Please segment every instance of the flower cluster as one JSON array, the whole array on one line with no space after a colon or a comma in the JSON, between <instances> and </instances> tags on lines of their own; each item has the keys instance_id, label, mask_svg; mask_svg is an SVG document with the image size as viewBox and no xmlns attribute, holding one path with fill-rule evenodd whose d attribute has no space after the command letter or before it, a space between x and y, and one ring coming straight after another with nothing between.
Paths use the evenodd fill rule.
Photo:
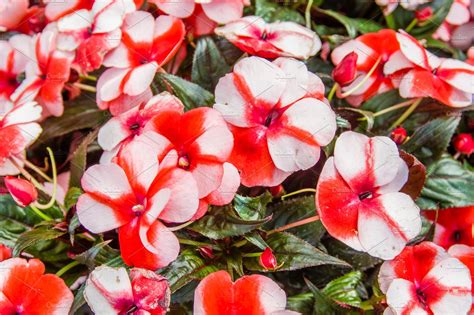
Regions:
<instances>
[{"instance_id":1,"label":"flower cluster","mask_svg":"<svg viewBox=\"0 0 474 315\"><path fill-rule=\"evenodd\" d=\"M474 314L474 203L473 140L474 48L472 44L472 5L470 0L438 1L422 0L357 2L214 0L0 0L0 314L167 314L253 314L276 315L361 313L408 314Z\"/></svg>"}]
</instances>

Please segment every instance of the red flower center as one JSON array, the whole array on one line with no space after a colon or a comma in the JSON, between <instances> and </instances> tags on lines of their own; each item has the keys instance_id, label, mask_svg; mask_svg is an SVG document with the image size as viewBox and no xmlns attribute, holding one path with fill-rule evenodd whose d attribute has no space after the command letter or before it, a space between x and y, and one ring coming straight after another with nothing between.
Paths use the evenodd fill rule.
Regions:
<instances>
[{"instance_id":1,"label":"red flower center","mask_svg":"<svg viewBox=\"0 0 474 315\"><path fill-rule=\"evenodd\" d=\"M419 288L416 290L416 294L419 301L423 306L426 309L428 307L427 302L427 298L425 293Z\"/></svg>"},{"instance_id":2,"label":"red flower center","mask_svg":"<svg viewBox=\"0 0 474 315\"><path fill-rule=\"evenodd\" d=\"M280 113L276 110L272 110L267 116L264 123L265 126L268 127L280 116Z\"/></svg>"},{"instance_id":3,"label":"red flower center","mask_svg":"<svg viewBox=\"0 0 474 315\"><path fill-rule=\"evenodd\" d=\"M144 205L140 204L139 204L132 206L132 210L134 213L136 217L141 216L145 209Z\"/></svg>"},{"instance_id":4,"label":"red flower center","mask_svg":"<svg viewBox=\"0 0 474 315\"><path fill-rule=\"evenodd\" d=\"M368 192L364 192L358 195L360 201L364 200L365 199L372 198L373 196L371 192L367 191Z\"/></svg>"},{"instance_id":5,"label":"red flower center","mask_svg":"<svg viewBox=\"0 0 474 315\"><path fill-rule=\"evenodd\" d=\"M189 169L190 163L189 159L187 155L183 155L178 158L178 167L179 167L183 169L187 170Z\"/></svg>"}]
</instances>

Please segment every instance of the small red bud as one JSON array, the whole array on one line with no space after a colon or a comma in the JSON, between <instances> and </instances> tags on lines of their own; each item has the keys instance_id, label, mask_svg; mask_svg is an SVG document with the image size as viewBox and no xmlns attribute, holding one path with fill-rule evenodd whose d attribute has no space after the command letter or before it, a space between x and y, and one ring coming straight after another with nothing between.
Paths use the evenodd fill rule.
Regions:
<instances>
[{"instance_id":1,"label":"small red bud","mask_svg":"<svg viewBox=\"0 0 474 315\"><path fill-rule=\"evenodd\" d=\"M455 137L453 141L454 146L457 151L463 154L469 155L474 152L474 141L472 135L467 133L462 133L455 136Z\"/></svg>"},{"instance_id":2,"label":"small red bud","mask_svg":"<svg viewBox=\"0 0 474 315\"><path fill-rule=\"evenodd\" d=\"M12 257L12 250L8 247L2 244L0 244L0 262L8 259Z\"/></svg>"},{"instance_id":3,"label":"small red bud","mask_svg":"<svg viewBox=\"0 0 474 315\"><path fill-rule=\"evenodd\" d=\"M272 251L271 248L267 247L262 253L260 256L260 265L266 269L267 270L274 270L277 266L277 260Z\"/></svg>"},{"instance_id":4,"label":"small red bud","mask_svg":"<svg viewBox=\"0 0 474 315\"><path fill-rule=\"evenodd\" d=\"M396 127L391 133L391 137L394 142L398 145L399 145L403 144L407 137L407 133L404 127Z\"/></svg>"},{"instance_id":5,"label":"small red bud","mask_svg":"<svg viewBox=\"0 0 474 315\"><path fill-rule=\"evenodd\" d=\"M21 207L25 207L37 200L38 196L37 190L32 183L24 179L14 177L10 176L6 176L4 179L5 185L11 195L16 203Z\"/></svg>"},{"instance_id":6,"label":"small red bud","mask_svg":"<svg viewBox=\"0 0 474 315\"><path fill-rule=\"evenodd\" d=\"M351 52L343 58L339 64L335 67L332 73L333 79L341 86L345 86L351 83L355 79L357 72L357 64L358 56L355 52Z\"/></svg>"},{"instance_id":7,"label":"small red bud","mask_svg":"<svg viewBox=\"0 0 474 315\"><path fill-rule=\"evenodd\" d=\"M279 186L275 186L271 187L268 189L270 193L271 193L273 197L277 197L281 196L284 192L284 189L282 185L277 185Z\"/></svg>"},{"instance_id":8,"label":"small red bud","mask_svg":"<svg viewBox=\"0 0 474 315\"><path fill-rule=\"evenodd\" d=\"M433 9L429 6L426 7L419 10L415 11L415 16L417 20L421 22L425 21L429 19L433 16Z\"/></svg>"},{"instance_id":9,"label":"small red bud","mask_svg":"<svg viewBox=\"0 0 474 315\"><path fill-rule=\"evenodd\" d=\"M209 246L204 246L200 248L199 249L199 250L202 256L205 257L210 258L210 259L214 258L213 251L213 249Z\"/></svg>"}]
</instances>

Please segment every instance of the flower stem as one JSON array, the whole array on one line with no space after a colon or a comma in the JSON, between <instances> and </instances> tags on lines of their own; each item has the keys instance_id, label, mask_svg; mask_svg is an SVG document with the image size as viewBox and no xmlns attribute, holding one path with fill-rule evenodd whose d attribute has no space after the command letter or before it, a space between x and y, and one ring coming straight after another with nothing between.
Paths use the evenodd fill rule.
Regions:
<instances>
[{"instance_id":1,"label":"flower stem","mask_svg":"<svg viewBox=\"0 0 474 315\"><path fill-rule=\"evenodd\" d=\"M98 92L97 91L95 87L80 83L77 82L72 85L82 90L94 93Z\"/></svg>"},{"instance_id":2,"label":"flower stem","mask_svg":"<svg viewBox=\"0 0 474 315\"><path fill-rule=\"evenodd\" d=\"M12 163L26 179L32 183L35 187L45 193L47 193L47 192L43 185L38 182L29 172L20 165L17 162L14 158L10 158L10 160Z\"/></svg>"},{"instance_id":3,"label":"flower stem","mask_svg":"<svg viewBox=\"0 0 474 315\"><path fill-rule=\"evenodd\" d=\"M181 244L196 246L198 247L205 246L209 246L214 247L214 245L213 244L201 242L190 240L179 238L178 239Z\"/></svg>"},{"instance_id":4,"label":"flower stem","mask_svg":"<svg viewBox=\"0 0 474 315\"><path fill-rule=\"evenodd\" d=\"M374 64L370 70L362 80L354 87L348 91L343 93L342 96L344 98L351 95L352 94L362 87L370 77L375 71L380 63L382 58L380 55L379 57Z\"/></svg>"},{"instance_id":5,"label":"flower stem","mask_svg":"<svg viewBox=\"0 0 474 315\"><path fill-rule=\"evenodd\" d=\"M388 14L390 15L386 15L385 18L387 25L390 29L396 29L396 27L394 19L392 14Z\"/></svg>"},{"instance_id":6,"label":"flower stem","mask_svg":"<svg viewBox=\"0 0 474 315\"><path fill-rule=\"evenodd\" d=\"M305 12L306 27L310 29L311 29L311 9L313 2L313 0L309 0L306 7Z\"/></svg>"},{"instance_id":7,"label":"flower stem","mask_svg":"<svg viewBox=\"0 0 474 315\"><path fill-rule=\"evenodd\" d=\"M180 230L192 224L193 223L195 222L193 221L187 221L189 222L183 223L183 224L171 227L167 227L168 230L173 232L176 231Z\"/></svg>"},{"instance_id":8,"label":"flower stem","mask_svg":"<svg viewBox=\"0 0 474 315\"><path fill-rule=\"evenodd\" d=\"M330 91L327 98L328 98L328 101L331 102L337 90L338 86L339 86L337 82L335 82Z\"/></svg>"},{"instance_id":9,"label":"flower stem","mask_svg":"<svg viewBox=\"0 0 474 315\"><path fill-rule=\"evenodd\" d=\"M311 188L306 188L304 189L300 189L300 190L289 193L282 196L281 199L284 200L288 197L296 195L307 192L310 192L315 193L316 191L315 189Z\"/></svg>"},{"instance_id":10,"label":"flower stem","mask_svg":"<svg viewBox=\"0 0 474 315\"><path fill-rule=\"evenodd\" d=\"M248 253L242 254L242 257L260 257L262 254L262 252L257 252L255 253Z\"/></svg>"},{"instance_id":11,"label":"flower stem","mask_svg":"<svg viewBox=\"0 0 474 315\"><path fill-rule=\"evenodd\" d=\"M423 98L417 98L406 111L393 123L389 129L393 129L398 126L402 124L413 112L418 106L421 103L422 99Z\"/></svg>"},{"instance_id":12,"label":"flower stem","mask_svg":"<svg viewBox=\"0 0 474 315\"><path fill-rule=\"evenodd\" d=\"M54 205L55 201L56 201L57 185L57 173L56 164L53 152L48 146L47 151L48 151L51 163L53 176L53 190L52 192L50 201L46 204L45 205L37 203L35 205L40 209L47 209Z\"/></svg>"},{"instance_id":13,"label":"flower stem","mask_svg":"<svg viewBox=\"0 0 474 315\"><path fill-rule=\"evenodd\" d=\"M56 276L60 277L68 271L78 265L79 265L79 262L77 261L73 261L63 267L57 272L56 271Z\"/></svg>"},{"instance_id":14,"label":"flower stem","mask_svg":"<svg viewBox=\"0 0 474 315\"><path fill-rule=\"evenodd\" d=\"M80 78L83 79L92 81L96 82L97 81L97 77L90 75L80 75Z\"/></svg>"},{"instance_id":15,"label":"flower stem","mask_svg":"<svg viewBox=\"0 0 474 315\"><path fill-rule=\"evenodd\" d=\"M373 117L377 117L385 114L398 109L406 107L414 103L415 100L411 99L413 100L410 100L400 103L394 105L379 111L373 114Z\"/></svg>"},{"instance_id":16,"label":"flower stem","mask_svg":"<svg viewBox=\"0 0 474 315\"><path fill-rule=\"evenodd\" d=\"M417 17L416 19L415 17L410 23L405 30L408 33L417 25L418 21Z\"/></svg>"},{"instance_id":17,"label":"flower stem","mask_svg":"<svg viewBox=\"0 0 474 315\"><path fill-rule=\"evenodd\" d=\"M29 204L30 208L40 217L44 220L48 221L52 221L53 219L53 218L47 215L40 210L35 206L33 204Z\"/></svg>"},{"instance_id":18,"label":"flower stem","mask_svg":"<svg viewBox=\"0 0 474 315\"><path fill-rule=\"evenodd\" d=\"M52 182L53 181L51 177L50 177L46 174L38 167L29 161L25 159L24 162L27 167L34 171L39 175L42 177L46 180L50 182Z\"/></svg>"},{"instance_id":19,"label":"flower stem","mask_svg":"<svg viewBox=\"0 0 474 315\"><path fill-rule=\"evenodd\" d=\"M267 233L268 235L272 234L276 232L280 232L293 228L300 226L320 220L320 219L319 215L317 215L291 223L275 229L270 231Z\"/></svg>"}]
</instances>

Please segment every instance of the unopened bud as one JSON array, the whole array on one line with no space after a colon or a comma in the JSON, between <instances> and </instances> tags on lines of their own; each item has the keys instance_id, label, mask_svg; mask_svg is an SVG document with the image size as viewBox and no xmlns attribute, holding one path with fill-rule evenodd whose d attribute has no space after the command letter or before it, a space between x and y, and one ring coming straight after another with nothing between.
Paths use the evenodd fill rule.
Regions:
<instances>
[{"instance_id":1,"label":"unopened bud","mask_svg":"<svg viewBox=\"0 0 474 315\"><path fill-rule=\"evenodd\" d=\"M355 52L351 52L343 58L339 64L335 67L332 73L333 79L341 86L345 86L351 83L356 78L357 70L357 64L358 56Z\"/></svg>"},{"instance_id":2,"label":"unopened bud","mask_svg":"<svg viewBox=\"0 0 474 315\"><path fill-rule=\"evenodd\" d=\"M260 256L260 265L266 269L267 270L274 270L277 266L277 260L272 251L271 248L267 247L262 253Z\"/></svg>"},{"instance_id":3,"label":"unopened bud","mask_svg":"<svg viewBox=\"0 0 474 315\"><path fill-rule=\"evenodd\" d=\"M453 141L454 146L456 150L457 151L463 154L470 155L473 151L474 153L474 141L471 134L465 133L461 133L456 136Z\"/></svg>"},{"instance_id":4,"label":"unopened bud","mask_svg":"<svg viewBox=\"0 0 474 315\"><path fill-rule=\"evenodd\" d=\"M11 195L16 203L21 207L25 207L37 200L38 196L37 190L32 183L24 179L18 178L11 176L6 176L4 179L5 185Z\"/></svg>"},{"instance_id":5,"label":"unopened bud","mask_svg":"<svg viewBox=\"0 0 474 315\"><path fill-rule=\"evenodd\" d=\"M404 143L407 137L407 133L404 127L396 127L391 133L391 137L394 142L398 145L400 145Z\"/></svg>"}]
</instances>

